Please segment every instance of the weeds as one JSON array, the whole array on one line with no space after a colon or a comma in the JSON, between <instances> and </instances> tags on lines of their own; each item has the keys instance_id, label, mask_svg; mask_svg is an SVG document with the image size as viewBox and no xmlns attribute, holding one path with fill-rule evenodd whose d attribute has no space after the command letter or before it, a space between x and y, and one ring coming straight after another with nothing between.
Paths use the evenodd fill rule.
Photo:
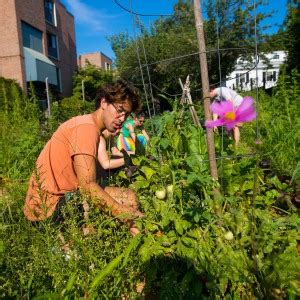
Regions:
<instances>
[{"instance_id":1,"label":"weeds","mask_svg":"<svg viewBox=\"0 0 300 300\"><path fill-rule=\"evenodd\" d=\"M84 200L78 197L68 202L64 212L66 217L64 225L52 226L49 220L33 224L24 218L23 207L28 179L39 151L58 124L66 117L83 109L88 111L88 106L73 106L75 99L54 105L52 119L45 121L37 108L34 97L29 99L18 92L18 88L10 88L0 95L0 101L5 100L0 112L1 124L1 160L0 203L2 208L0 216L0 298L61 298L70 299L79 298L128 299L150 297L162 299L277 298L293 298L300 294L299 270L300 266L299 247L299 214L294 199L299 190L299 120L297 110L300 91L293 83L292 77L283 77L273 96L260 95L259 114L261 145L255 145L255 124L250 124L241 128L242 146L235 150L228 136L216 139L216 152L229 158L218 161L218 165L223 196L214 202L212 195L213 188L220 184L211 179L208 171L206 143L203 129L196 128L191 124L188 114L181 117L177 109L154 119L151 145L145 156L133 157L133 163L138 167L128 178L123 170L110 178L110 184L133 187L138 193L141 207L146 216L137 222L142 233L135 238L131 238L127 227L95 207L91 207L89 219L79 219L76 207ZM163 199L158 199L155 195L156 190L167 187L168 191ZM95 229L88 235L82 234L85 226ZM13 93L16 101L8 101ZM68 105L72 106L75 111L70 111ZM20 102L26 109L20 109Z\"/></svg>"}]
</instances>

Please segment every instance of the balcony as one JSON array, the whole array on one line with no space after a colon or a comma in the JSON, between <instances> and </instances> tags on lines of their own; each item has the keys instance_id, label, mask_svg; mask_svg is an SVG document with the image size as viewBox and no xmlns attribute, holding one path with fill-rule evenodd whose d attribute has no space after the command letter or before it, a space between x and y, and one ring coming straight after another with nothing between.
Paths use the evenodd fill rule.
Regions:
<instances>
[{"instance_id":1,"label":"balcony","mask_svg":"<svg viewBox=\"0 0 300 300\"><path fill-rule=\"evenodd\" d=\"M57 69L54 63L43 54L27 47L23 47L24 55L25 59L26 79L27 82L32 81L45 82L45 78L48 77L48 83L58 87Z\"/></svg>"}]
</instances>

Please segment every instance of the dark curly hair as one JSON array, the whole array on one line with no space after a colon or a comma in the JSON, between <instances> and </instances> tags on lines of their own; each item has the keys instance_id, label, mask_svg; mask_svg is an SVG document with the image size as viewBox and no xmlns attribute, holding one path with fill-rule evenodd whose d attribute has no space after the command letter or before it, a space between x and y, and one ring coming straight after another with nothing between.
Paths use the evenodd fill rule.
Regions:
<instances>
[{"instance_id":1,"label":"dark curly hair","mask_svg":"<svg viewBox=\"0 0 300 300\"><path fill-rule=\"evenodd\" d=\"M124 80L117 80L116 82L107 84L97 91L96 97L95 100L95 108L96 110L100 107L101 99L105 98L105 100L109 103L114 103L123 102L127 100L131 102L132 104L132 112L138 111L140 107L140 101L139 94L137 90L133 85L128 82Z\"/></svg>"}]
</instances>

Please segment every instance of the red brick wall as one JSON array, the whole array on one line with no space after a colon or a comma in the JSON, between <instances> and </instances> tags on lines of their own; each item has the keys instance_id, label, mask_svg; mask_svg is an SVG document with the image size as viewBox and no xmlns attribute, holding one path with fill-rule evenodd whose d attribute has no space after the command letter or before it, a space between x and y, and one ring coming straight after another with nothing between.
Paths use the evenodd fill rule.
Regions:
<instances>
[{"instance_id":1,"label":"red brick wall","mask_svg":"<svg viewBox=\"0 0 300 300\"><path fill-rule=\"evenodd\" d=\"M43 32L43 39L42 41L44 54L48 56L46 31L50 32L56 35L58 39L59 53L59 60L51 59L56 66L60 69L62 88L62 96L69 96L72 92L72 77L77 69L77 60L74 21L73 17L59 1L56 1L56 12L57 26L53 26L45 22L44 4L44 0L0 0L0 76L16 79L24 89L26 87L22 37L21 22L22 20Z\"/></svg>"},{"instance_id":2,"label":"red brick wall","mask_svg":"<svg viewBox=\"0 0 300 300\"><path fill-rule=\"evenodd\" d=\"M23 59L23 55L19 43L19 37L17 22L16 9L14 0L0 0L0 33L0 76L16 80L23 88L26 86L24 71Z\"/></svg>"},{"instance_id":3,"label":"red brick wall","mask_svg":"<svg viewBox=\"0 0 300 300\"><path fill-rule=\"evenodd\" d=\"M105 62L109 63L112 69L112 60L107 57L100 52L95 52L93 53L89 53L80 55L78 61L79 68L83 68L85 67L87 63L86 61L88 61L92 64L100 68L105 69Z\"/></svg>"},{"instance_id":4,"label":"red brick wall","mask_svg":"<svg viewBox=\"0 0 300 300\"><path fill-rule=\"evenodd\" d=\"M18 21L19 43L22 49L23 42L22 41L22 36L21 21L24 21L39 30L43 32L45 32L46 29L44 11L44 1L42 0L15 0L16 4L16 9ZM43 39L42 41L44 53L45 53L46 45L46 38L44 34L43 35Z\"/></svg>"},{"instance_id":5,"label":"red brick wall","mask_svg":"<svg viewBox=\"0 0 300 300\"><path fill-rule=\"evenodd\" d=\"M84 68L87 64L87 61L92 64L96 66L101 68L102 67L101 62L101 56L99 52L94 52L96 53L91 53L83 54L79 56L79 64L80 68Z\"/></svg>"},{"instance_id":6,"label":"red brick wall","mask_svg":"<svg viewBox=\"0 0 300 300\"><path fill-rule=\"evenodd\" d=\"M110 65L110 69L112 69L112 60L101 53L101 67L104 69L106 69L105 62L109 64Z\"/></svg>"},{"instance_id":7,"label":"red brick wall","mask_svg":"<svg viewBox=\"0 0 300 300\"><path fill-rule=\"evenodd\" d=\"M24 80L26 80L25 69L25 63L23 53L23 48L22 29L21 22L24 21L39 30L45 33L45 27L46 29L44 18L44 0L15 0L17 20L18 38L18 42L20 49L21 54L22 52L22 68L23 72L22 72ZM46 45L46 41L45 36L43 33L42 42L43 47L43 51L45 54Z\"/></svg>"}]
</instances>

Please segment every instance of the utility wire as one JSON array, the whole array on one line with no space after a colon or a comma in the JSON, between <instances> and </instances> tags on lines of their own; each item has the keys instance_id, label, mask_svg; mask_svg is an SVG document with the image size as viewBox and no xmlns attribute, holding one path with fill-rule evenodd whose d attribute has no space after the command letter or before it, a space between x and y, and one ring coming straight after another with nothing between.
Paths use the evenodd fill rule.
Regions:
<instances>
[{"instance_id":1,"label":"utility wire","mask_svg":"<svg viewBox=\"0 0 300 300\"><path fill-rule=\"evenodd\" d=\"M198 51L196 52L191 53L177 56L169 58L156 61L153 62L148 64L148 66L155 65L155 64L168 62L173 60L177 60L191 56L193 56L197 55L197 56L202 53L216 52L220 51L237 50L242 50L246 49L249 50L249 48L241 47L233 47L231 48L224 48L207 50L203 52ZM146 67L146 64L142 64L142 67Z\"/></svg>"},{"instance_id":2,"label":"utility wire","mask_svg":"<svg viewBox=\"0 0 300 300\"><path fill-rule=\"evenodd\" d=\"M175 61L192 56L199 55L199 52L192 53L178 56L153 62L148 64L144 43L143 46L144 55L146 63L142 65L139 54L139 49L136 37L135 35L135 40L136 46L139 65L139 68L135 68L135 70L140 69L142 80L142 85L143 83L150 119L151 117L147 96L146 84L144 78L143 72L142 68L146 68L149 81L149 86L152 93L152 87L158 90L162 93L172 97L181 96L181 93L173 95L163 91L153 83L151 82L151 78L150 74L149 67L159 63L166 63L171 61ZM248 73L256 68L256 80L257 100L258 102L258 81L257 68L259 61L257 46L257 35L256 4L254 0L254 12L255 34L255 65L251 69L232 78L230 77L224 80L228 80L241 77ZM221 60L220 51L238 50L242 50L249 49L244 47L226 48L220 48L219 39L219 32L217 32L218 40L218 45L217 49L215 49L204 51L207 53L217 52L218 56L219 70L219 85L222 81L221 66ZM131 1L131 8L130 10L120 4L119 0L113 0L122 10L129 12L132 16L165 16L170 17L175 15L169 14L143 14L133 11L132 6L132 0ZM202 91L201 88L190 92ZM233 6L241 1L237 1L230 6ZM215 159L221 159L226 158L222 156ZM134 31L135 33L135 22L133 22ZM258 134L258 124L257 126L257 136ZM239 156L230 156L233 158ZM217 84L212 84L213 87ZM227 158L231 158L228 155ZM225 8L228 9L229 7ZM223 141L223 134L222 139Z\"/></svg>"},{"instance_id":3,"label":"utility wire","mask_svg":"<svg viewBox=\"0 0 300 300\"><path fill-rule=\"evenodd\" d=\"M124 6L121 4L120 4L118 0L114 0L114 1L117 5L118 6L123 10L131 14L138 16L152 17L157 16L173 16L173 14L144 14L133 11L131 8L129 9Z\"/></svg>"},{"instance_id":4,"label":"utility wire","mask_svg":"<svg viewBox=\"0 0 300 300\"><path fill-rule=\"evenodd\" d=\"M174 14L146 14L134 11L130 8L130 9L127 8L123 5L117 0L114 0L114 1L116 4L118 6L123 10L131 14L133 14L137 16L146 17L174 17ZM228 9L233 6L241 2L239 1L241 0L236 0L238 1L234 2L226 8ZM175 17L180 18L188 18L191 16L178 16L178 15ZM204 13L206 13L205 9L203 12Z\"/></svg>"},{"instance_id":5,"label":"utility wire","mask_svg":"<svg viewBox=\"0 0 300 300\"><path fill-rule=\"evenodd\" d=\"M257 61L255 65L250 69L243 73L240 73L234 77L227 77L223 80L227 81L232 79L236 79L242 77L248 73L249 73L256 68L259 62L259 56ZM171 94L164 91L160 88L156 86L156 85L152 83L152 85L154 88L162 93L171 97L175 97L183 95L181 94L183 93L177 94ZM200 91L203 89L201 88L197 89L192 90L191 88L191 93ZM216 86L220 83L214 83L209 85L212 86L210 87Z\"/></svg>"},{"instance_id":6,"label":"utility wire","mask_svg":"<svg viewBox=\"0 0 300 300\"><path fill-rule=\"evenodd\" d=\"M201 53L205 53L221 51L236 50L254 50L248 47L232 47L230 48L220 48L219 50L217 49L206 50L205 52L195 52L187 54L177 56L169 58L156 61L146 64L141 64L142 68L146 68L145 67L154 65L160 63L162 63L170 61L177 60L191 56L197 56ZM125 66L125 70L126 68L129 69L133 67L129 66ZM135 71L139 69L139 67L135 67L134 70Z\"/></svg>"}]
</instances>

